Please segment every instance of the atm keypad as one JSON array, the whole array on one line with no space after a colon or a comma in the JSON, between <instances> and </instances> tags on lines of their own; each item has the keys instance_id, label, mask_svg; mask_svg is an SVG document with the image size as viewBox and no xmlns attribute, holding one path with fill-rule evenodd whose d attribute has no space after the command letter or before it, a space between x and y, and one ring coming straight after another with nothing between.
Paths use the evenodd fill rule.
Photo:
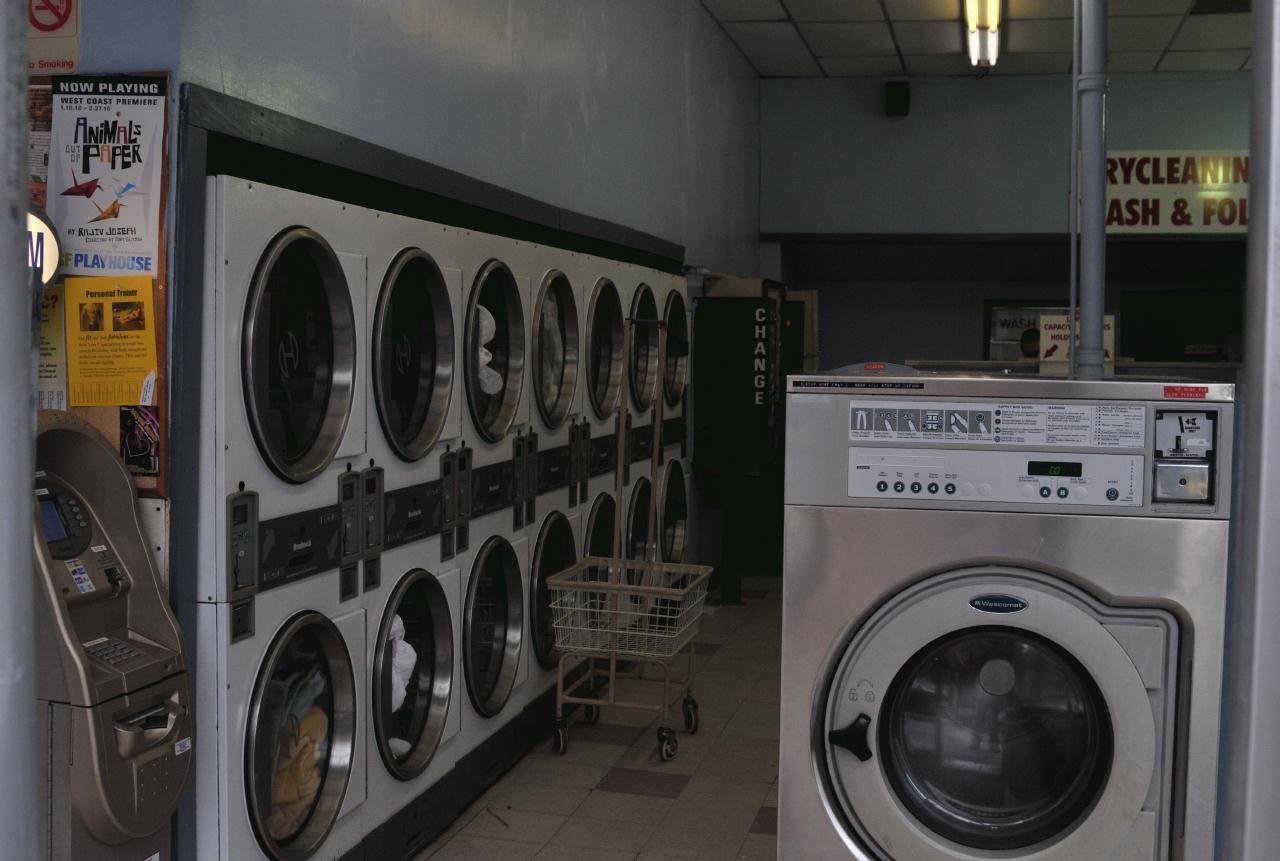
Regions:
<instances>
[{"instance_id":1,"label":"atm keypad","mask_svg":"<svg viewBox=\"0 0 1280 861\"><path fill-rule=\"evenodd\" d=\"M111 666L116 666L142 656L140 651L124 642L108 638L86 646L86 652L93 658L101 663Z\"/></svg>"}]
</instances>

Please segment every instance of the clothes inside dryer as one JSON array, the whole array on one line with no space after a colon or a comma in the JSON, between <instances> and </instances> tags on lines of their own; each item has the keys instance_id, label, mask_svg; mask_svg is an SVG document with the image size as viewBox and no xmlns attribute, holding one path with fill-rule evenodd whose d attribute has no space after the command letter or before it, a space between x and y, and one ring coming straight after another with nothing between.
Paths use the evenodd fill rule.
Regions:
<instances>
[{"instance_id":1,"label":"clothes inside dryer","mask_svg":"<svg viewBox=\"0 0 1280 861\"><path fill-rule=\"evenodd\" d=\"M575 565L578 559L572 528L567 516L557 511L547 517L543 524L535 549L531 573L530 632L534 657L542 668L550 670L557 666L558 656L555 651L552 602L554 595L547 586L546 579Z\"/></svg>"},{"instance_id":2,"label":"clothes inside dryer","mask_svg":"<svg viewBox=\"0 0 1280 861\"><path fill-rule=\"evenodd\" d=\"M508 267L500 261L490 260L480 271L472 288L467 313L465 346L466 384L469 406L478 431L489 442L499 441L511 427L524 383L525 354L524 311L515 279Z\"/></svg>"},{"instance_id":3,"label":"clothes inside dryer","mask_svg":"<svg viewBox=\"0 0 1280 861\"><path fill-rule=\"evenodd\" d=\"M354 319L348 287L336 254L319 234L304 228L293 228L277 236L260 260L246 309L243 336L243 382L251 427L264 459L276 474L289 481L305 482L328 466L341 441L351 407L355 346Z\"/></svg>"},{"instance_id":4,"label":"clothes inside dryer","mask_svg":"<svg viewBox=\"0 0 1280 861\"><path fill-rule=\"evenodd\" d=\"M454 335L450 300L444 278L432 258L417 248L403 252L390 267L380 295L374 324L373 365L375 402L387 440L398 456L410 462L424 457L439 436L449 408L453 378Z\"/></svg>"},{"instance_id":5,"label":"clothes inside dryer","mask_svg":"<svg viewBox=\"0 0 1280 861\"><path fill-rule=\"evenodd\" d=\"M667 352L665 366L663 370L664 383L663 388L667 405L674 407L681 403L686 388L690 347L687 315L685 302L682 296L673 290L668 296L664 317L667 329Z\"/></svg>"},{"instance_id":6,"label":"clothes inside dryer","mask_svg":"<svg viewBox=\"0 0 1280 861\"><path fill-rule=\"evenodd\" d=\"M544 422L553 429L561 426L572 409L578 371L578 312L571 282L563 273L554 270L544 279L534 316L533 344L536 361L534 367L534 384L538 408Z\"/></svg>"},{"instance_id":7,"label":"clothes inside dryer","mask_svg":"<svg viewBox=\"0 0 1280 861\"><path fill-rule=\"evenodd\" d=\"M464 660L468 693L476 710L485 716L494 716L503 709L511 692L518 667L523 631L523 593L519 563L511 543L500 536L492 536L481 548L476 557L470 579L465 610Z\"/></svg>"},{"instance_id":8,"label":"clothes inside dryer","mask_svg":"<svg viewBox=\"0 0 1280 861\"><path fill-rule=\"evenodd\" d=\"M640 412L649 409L656 394L659 374L659 336L657 328L651 325L633 326L630 363L630 384L633 403ZM642 283L637 289L632 301L631 316L632 321L653 321L658 319L658 310L652 288Z\"/></svg>"},{"instance_id":9,"label":"clothes inside dryer","mask_svg":"<svg viewBox=\"0 0 1280 861\"><path fill-rule=\"evenodd\" d=\"M588 310L589 349L588 366L588 389L593 410L598 418L604 418L616 409L622 382L624 328L622 306L616 286L607 279L602 279L596 284Z\"/></svg>"}]
</instances>

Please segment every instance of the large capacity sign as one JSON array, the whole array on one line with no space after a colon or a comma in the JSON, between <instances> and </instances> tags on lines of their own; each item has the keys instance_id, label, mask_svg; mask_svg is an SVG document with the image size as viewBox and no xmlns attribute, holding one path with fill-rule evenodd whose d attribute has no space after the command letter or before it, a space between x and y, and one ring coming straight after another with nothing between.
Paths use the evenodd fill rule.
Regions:
<instances>
[{"instance_id":1,"label":"large capacity sign","mask_svg":"<svg viewBox=\"0 0 1280 861\"><path fill-rule=\"evenodd\" d=\"M1190 150L1110 151L1107 160L1108 206L1107 233L1216 233L1246 233L1248 226L1248 192L1250 158L1247 150L1200 151Z\"/></svg>"}]
</instances>

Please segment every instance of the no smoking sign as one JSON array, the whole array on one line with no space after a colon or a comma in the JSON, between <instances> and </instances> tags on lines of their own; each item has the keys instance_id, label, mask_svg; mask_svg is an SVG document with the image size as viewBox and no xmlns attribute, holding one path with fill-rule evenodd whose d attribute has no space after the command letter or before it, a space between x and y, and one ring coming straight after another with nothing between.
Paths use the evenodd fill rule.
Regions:
<instances>
[{"instance_id":1,"label":"no smoking sign","mask_svg":"<svg viewBox=\"0 0 1280 861\"><path fill-rule=\"evenodd\" d=\"M74 70L78 64L79 50L79 0L28 0L28 71L32 74L64 73Z\"/></svg>"},{"instance_id":2,"label":"no smoking sign","mask_svg":"<svg viewBox=\"0 0 1280 861\"><path fill-rule=\"evenodd\" d=\"M43 33L55 33L67 25L71 20L74 9L75 0L28 0L29 10L29 21L32 26Z\"/></svg>"}]
</instances>

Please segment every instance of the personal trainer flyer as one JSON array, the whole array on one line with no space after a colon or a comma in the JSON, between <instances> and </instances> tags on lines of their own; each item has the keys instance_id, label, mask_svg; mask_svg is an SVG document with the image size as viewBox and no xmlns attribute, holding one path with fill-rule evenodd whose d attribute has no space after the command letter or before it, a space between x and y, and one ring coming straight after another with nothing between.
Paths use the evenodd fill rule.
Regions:
<instances>
[{"instance_id":1,"label":"personal trainer flyer","mask_svg":"<svg viewBox=\"0 0 1280 861\"><path fill-rule=\"evenodd\" d=\"M157 370L157 354L152 280L148 275L109 278L69 277L65 280L65 319L69 398L71 407L154 405Z\"/></svg>"}]
</instances>

